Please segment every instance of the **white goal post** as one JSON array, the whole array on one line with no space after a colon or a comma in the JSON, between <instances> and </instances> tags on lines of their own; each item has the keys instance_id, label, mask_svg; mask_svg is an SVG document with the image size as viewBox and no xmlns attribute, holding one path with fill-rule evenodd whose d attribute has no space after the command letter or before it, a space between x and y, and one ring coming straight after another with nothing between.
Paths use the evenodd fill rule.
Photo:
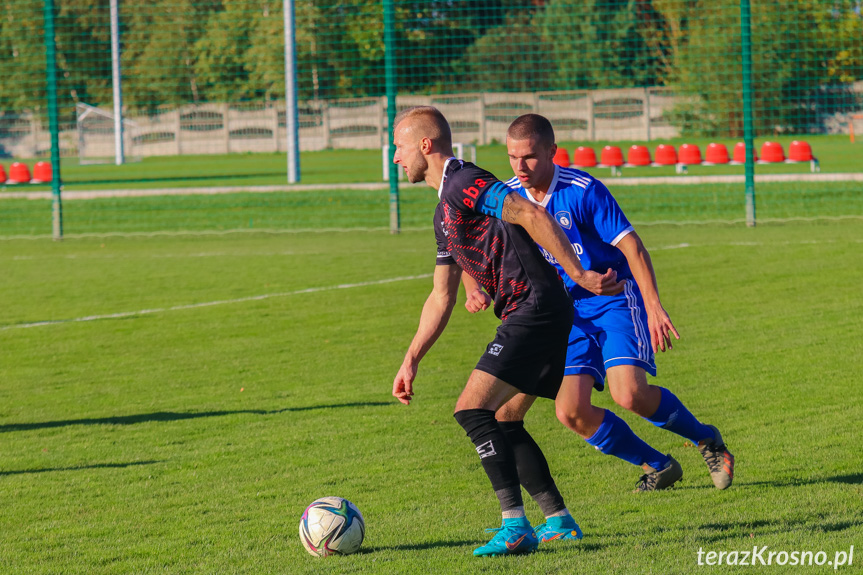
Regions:
<instances>
[{"instance_id":1,"label":"white goal post","mask_svg":"<svg viewBox=\"0 0 863 575\"><path fill-rule=\"evenodd\" d=\"M79 165L116 163L115 130L115 115L110 111L83 103L77 103L76 108L76 130ZM137 123L123 118L125 159L126 163L140 161L141 157L133 152L135 148L133 138L136 133Z\"/></svg>"}]
</instances>

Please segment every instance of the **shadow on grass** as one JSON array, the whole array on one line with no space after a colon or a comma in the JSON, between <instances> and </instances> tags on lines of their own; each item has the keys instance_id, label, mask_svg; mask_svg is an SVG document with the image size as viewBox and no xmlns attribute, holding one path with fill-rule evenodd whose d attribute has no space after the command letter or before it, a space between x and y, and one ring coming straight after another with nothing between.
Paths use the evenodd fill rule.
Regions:
<instances>
[{"instance_id":1,"label":"shadow on grass","mask_svg":"<svg viewBox=\"0 0 863 575\"><path fill-rule=\"evenodd\" d=\"M863 473L824 477L806 478L784 478L771 481L735 482L733 486L742 487L762 486L775 487L781 487L811 485L826 483L841 483L853 485L863 484Z\"/></svg>"},{"instance_id":2,"label":"shadow on grass","mask_svg":"<svg viewBox=\"0 0 863 575\"><path fill-rule=\"evenodd\" d=\"M388 551L414 551L447 547L478 547L488 542L484 540L478 539L474 540L450 541L439 541L409 544L386 546L375 546L368 548L361 548L356 554L361 554ZM566 547L587 552L597 551L605 548L609 546L599 543L589 543L579 542L574 545ZM543 543L533 554L541 554L556 551Z\"/></svg>"},{"instance_id":3,"label":"shadow on grass","mask_svg":"<svg viewBox=\"0 0 863 575\"><path fill-rule=\"evenodd\" d=\"M0 477L4 476L53 472L64 471L76 471L90 469L123 468L146 465L150 465L160 463L160 461L137 461L139 462L121 463L109 463L85 465L59 468L47 468L20 470L0 471Z\"/></svg>"},{"instance_id":4,"label":"shadow on grass","mask_svg":"<svg viewBox=\"0 0 863 575\"><path fill-rule=\"evenodd\" d=\"M152 422L165 422L242 414L269 415L291 412L359 407L373 407L394 405L390 402L349 402L351 403L317 405L301 407L292 407L275 410L241 410L194 412L158 412L135 415L49 421L44 422L14 423L0 425L0 433L54 428L78 425L131 425Z\"/></svg>"},{"instance_id":5,"label":"shadow on grass","mask_svg":"<svg viewBox=\"0 0 863 575\"><path fill-rule=\"evenodd\" d=\"M807 517L794 519L770 520L759 519L749 521L733 522L707 523L702 525L698 528L707 532L698 534L699 541L712 542L731 540L738 540L747 536L752 537L768 535L786 534L792 531L797 531L805 533L822 532L820 533L839 532L863 525L863 520L846 521L827 523L822 523Z\"/></svg>"},{"instance_id":6,"label":"shadow on grass","mask_svg":"<svg viewBox=\"0 0 863 575\"><path fill-rule=\"evenodd\" d=\"M479 545L482 543L472 540L464 540L460 541L435 541L419 543L395 545L389 546L375 546L367 548L362 548L355 553L357 554L367 554L386 551L414 551L431 549L449 547L459 547L466 546Z\"/></svg>"},{"instance_id":7,"label":"shadow on grass","mask_svg":"<svg viewBox=\"0 0 863 575\"><path fill-rule=\"evenodd\" d=\"M850 484L863 484L863 473L854 474L835 476L826 478L825 481L832 482Z\"/></svg>"}]
</instances>

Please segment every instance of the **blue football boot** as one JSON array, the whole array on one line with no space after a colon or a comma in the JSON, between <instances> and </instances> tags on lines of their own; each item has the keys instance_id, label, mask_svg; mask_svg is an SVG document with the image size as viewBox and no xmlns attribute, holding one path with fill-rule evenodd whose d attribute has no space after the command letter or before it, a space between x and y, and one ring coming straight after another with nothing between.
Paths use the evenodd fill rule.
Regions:
<instances>
[{"instance_id":1,"label":"blue football boot","mask_svg":"<svg viewBox=\"0 0 863 575\"><path fill-rule=\"evenodd\" d=\"M543 543L558 540L580 540L583 536L583 532L570 514L563 516L551 517L547 519L546 523L539 525L534 529L539 541Z\"/></svg>"},{"instance_id":2,"label":"blue football boot","mask_svg":"<svg viewBox=\"0 0 863 575\"><path fill-rule=\"evenodd\" d=\"M474 550L474 556L497 556L514 554L529 553L535 551L538 545L538 540L528 520L524 517L520 518L504 519L500 528L486 530L497 534L488 543Z\"/></svg>"}]
</instances>

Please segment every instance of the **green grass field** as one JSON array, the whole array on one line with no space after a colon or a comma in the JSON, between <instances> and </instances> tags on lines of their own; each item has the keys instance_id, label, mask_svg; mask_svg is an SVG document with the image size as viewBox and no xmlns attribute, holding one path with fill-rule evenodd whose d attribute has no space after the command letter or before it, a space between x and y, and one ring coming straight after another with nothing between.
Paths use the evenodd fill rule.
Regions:
<instances>
[{"instance_id":1,"label":"green grass field","mask_svg":"<svg viewBox=\"0 0 863 575\"><path fill-rule=\"evenodd\" d=\"M499 522L498 506L471 444L451 416L456 397L497 322L491 313L473 317L459 305L443 337L421 365L414 405L405 408L390 397L391 385L431 285L434 244L431 231L261 234L0 241L0 509L0 572L50 574L211 573L740 573L825 573L833 567L699 567L697 552L742 551L766 545L772 551L824 551L828 559L855 546L853 564L837 570L858 574L863 557L863 460L857 450L863 413L858 380L863 367L863 228L858 220L761 226L648 226L640 230L652 254L665 304L683 339L658 359L660 377L703 421L719 425L737 459L736 483L725 492L714 489L698 452L679 438L616 409L645 440L682 462L685 480L670 492L631 494L641 470L595 451L556 422L550 401L539 402L528 416L527 425L544 449L562 492L586 535L580 543L543 546L532 556L480 560L470 554ZM367 540L357 556L314 559L303 550L296 532L305 505L325 494L354 500L367 518ZM526 502L530 520L541 520L536 504ZM607 392L594 401L611 408Z\"/></svg>"},{"instance_id":2,"label":"green grass field","mask_svg":"<svg viewBox=\"0 0 863 575\"><path fill-rule=\"evenodd\" d=\"M287 163L285 154L247 154L148 157L125 165L79 165L77 158L63 159L62 166L64 189L69 191L111 189L136 189L214 186L255 186L287 184ZM381 150L327 150L301 153L301 182L311 184L333 184L353 182L382 182ZM819 159L821 172L863 172L863 147L862 143L851 144L846 135L785 137L769 138L781 143L787 156L792 139L804 139L812 145L813 152ZM667 142L678 147L684 142L699 145L704 155L707 144L713 141L726 144L730 154L737 139L678 138L667 140L620 142L581 142L563 141L559 144L572 154L578 144L594 147L598 158L602 147L609 144L621 147L625 155L630 145L645 144L653 156L656 145ZM505 146L501 145L477 146L477 163L504 179L511 176ZM757 174L778 174L809 173L809 163L799 164L757 165ZM689 168L689 175L744 174L743 166L693 166ZM671 176L675 173L673 167L625 168L623 174L628 177ZM38 191L51 189L48 185L0 186L0 191ZM607 167L586 170L599 178L609 178L611 173ZM760 156L760 145L768 138L758 138L755 149ZM8 168L10 161L2 161Z\"/></svg>"},{"instance_id":3,"label":"green grass field","mask_svg":"<svg viewBox=\"0 0 863 575\"><path fill-rule=\"evenodd\" d=\"M236 187L238 191L229 193L75 199L67 196L63 203L63 235L126 234L245 231L266 230L275 231L337 228L389 229L389 192L381 181L381 152L373 150L332 150L302 154L302 183L333 187L315 190L257 191L253 187L285 184L286 156L274 154L236 154L224 156L155 157L118 167L113 165L79 166L75 160L64 161L64 191L126 190ZM745 218L745 196L743 183L680 185L652 183L635 186L618 184L606 168L589 170L604 181L635 223L742 222ZM863 217L863 181L812 182L802 179L794 182L759 182L756 186L756 214L759 222L818 218ZM8 196L12 192L49 190L48 186L0 186L0 238L51 236L52 232L52 201L45 199L22 199ZM863 172L860 145L851 145L844 136L808 136L820 159L823 174ZM435 196L426 186L401 183L400 192L401 225L408 229L429 227ZM504 146L481 146L477 151L478 163L506 180L511 174ZM807 174L809 164L756 166L756 174ZM689 175L743 174L743 167L690 167ZM675 170L670 167L624 169L624 176L672 176ZM380 190L345 190L340 184L381 182ZM791 137L779 138L787 149ZM563 143L572 152L576 143ZM691 140L704 148L707 141ZM607 142L594 142L596 150Z\"/></svg>"},{"instance_id":4,"label":"green grass field","mask_svg":"<svg viewBox=\"0 0 863 575\"><path fill-rule=\"evenodd\" d=\"M108 198L67 201L63 204L64 233L68 236L85 234L196 233L267 230L276 231L297 231L317 229L389 229L389 193L382 190L331 190L322 191ZM696 186L615 186L609 181L610 189L631 220L641 224L662 222L687 223L712 222L742 222L745 218L743 185L715 184ZM757 216L760 222L801 218L863 218L863 182L800 183L760 183L756 189ZM0 203L0 237L32 236L51 236L51 200L4 199ZM429 228L437 197L426 185L402 186L400 193L401 226L406 229Z\"/></svg>"}]
</instances>

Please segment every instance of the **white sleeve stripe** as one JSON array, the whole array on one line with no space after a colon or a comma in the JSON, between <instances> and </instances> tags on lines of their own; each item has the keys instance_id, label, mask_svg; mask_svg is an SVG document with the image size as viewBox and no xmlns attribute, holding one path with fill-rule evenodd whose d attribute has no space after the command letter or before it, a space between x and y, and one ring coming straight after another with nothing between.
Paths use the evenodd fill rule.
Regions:
<instances>
[{"instance_id":1,"label":"white sleeve stripe","mask_svg":"<svg viewBox=\"0 0 863 575\"><path fill-rule=\"evenodd\" d=\"M610 243L612 246L616 246L625 236L633 232L634 230L633 226L630 226L624 230L615 237Z\"/></svg>"}]
</instances>

